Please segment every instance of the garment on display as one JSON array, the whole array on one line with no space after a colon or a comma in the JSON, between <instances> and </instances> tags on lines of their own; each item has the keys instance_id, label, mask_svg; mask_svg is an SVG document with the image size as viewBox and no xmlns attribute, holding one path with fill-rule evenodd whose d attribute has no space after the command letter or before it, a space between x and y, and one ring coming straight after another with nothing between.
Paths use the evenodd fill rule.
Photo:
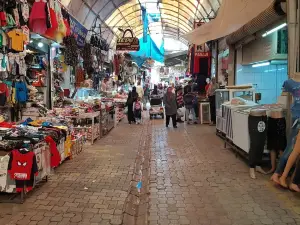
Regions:
<instances>
[{"instance_id":1,"label":"garment on display","mask_svg":"<svg viewBox=\"0 0 300 225\"><path fill-rule=\"evenodd\" d=\"M267 136L267 120L266 111L260 109L250 110L250 114L248 118L248 126L250 138L249 160L249 166L252 170L257 167L261 166L261 163L263 155L265 144L265 143ZM253 176L253 171L250 170L250 174L251 178L255 178L255 176Z\"/></svg>"},{"instance_id":2,"label":"garment on display","mask_svg":"<svg viewBox=\"0 0 300 225\"><path fill-rule=\"evenodd\" d=\"M286 131L286 120L283 115L282 111L272 111L270 117L268 117L268 121L267 144L267 149L269 150L273 150L277 152L277 154L285 149L287 144Z\"/></svg>"},{"instance_id":3,"label":"garment on display","mask_svg":"<svg viewBox=\"0 0 300 225\"><path fill-rule=\"evenodd\" d=\"M30 13L29 22L29 26L32 31L40 34L44 34L45 33L47 29L47 24L46 26L47 21L46 8L47 6L46 1L42 0L38 0L34 2Z\"/></svg>"}]
</instances>

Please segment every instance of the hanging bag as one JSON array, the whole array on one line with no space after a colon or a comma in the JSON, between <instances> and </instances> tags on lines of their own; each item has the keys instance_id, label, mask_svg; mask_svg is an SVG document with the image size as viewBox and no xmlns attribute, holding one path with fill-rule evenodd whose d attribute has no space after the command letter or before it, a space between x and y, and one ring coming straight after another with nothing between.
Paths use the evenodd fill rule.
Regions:
<instances>
[{"instance_id":1,"label":"hanging bag","mask_svg":"<svg viewBox=\"0 0 300 225\"><path fill-rule=\"evenodd\" d=\"M132 30L128 29L127 28L124 32L122 37L117 39L116 50L119 51L139 51L140 47L139 43L139 39L133 35L133 34ZM131 37L125 37L125 36L128 31L131 35Z\"/></svg>"}]
</instances>

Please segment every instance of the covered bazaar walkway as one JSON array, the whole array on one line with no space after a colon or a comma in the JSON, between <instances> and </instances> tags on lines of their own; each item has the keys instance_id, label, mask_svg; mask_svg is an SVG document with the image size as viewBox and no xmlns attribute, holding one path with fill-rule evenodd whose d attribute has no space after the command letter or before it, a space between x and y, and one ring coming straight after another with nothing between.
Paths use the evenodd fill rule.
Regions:
<instances>
[{"instance_id":1,"label":"covered bazaar walkway","mask_svg":"<svg viewBox=\"0 0 300 225\"><path fill-rule=\"evenodd\" d=\"M47 225L76 225L143 224L158 225L176 224L211 225L234 224L238 225L247 224L259 225L263 224L290 225L300 224L300 205L299 196L287 191L275 188L269 181L268 177L260 176L255 182L249 178L247 165L229 150L223 149L223 142L215 136L213 127L197 125L186 126L181 124L177 131L171 128L166 129L162 120L146 121L144 125L129 125L124 123L115 129L105 138L100 140L93 146L86 149L78 158L66 163L57 169L48 182L32 193L22 205L10 204L0 204L0 224ZM140 158L144 158L144 165L151 165L143 167L143 187L148 186L147 197L137 198L138 194L134 194L136 187L132 181L137 177L137 168ZM139 217L132 218L137 209ZM150 168L149 175L144 172ZM148 151L152 157L146 156ZM140 194L144 196L142 187Z\"/></svg>"}]
</instances>

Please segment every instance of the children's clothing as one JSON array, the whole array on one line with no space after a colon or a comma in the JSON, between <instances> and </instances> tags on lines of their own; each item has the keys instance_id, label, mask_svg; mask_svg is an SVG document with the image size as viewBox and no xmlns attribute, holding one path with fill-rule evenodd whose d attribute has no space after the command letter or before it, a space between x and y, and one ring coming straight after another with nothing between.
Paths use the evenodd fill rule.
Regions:
<instances>
[{"instance_id":1,"label":"children's clothing","mask_svg":"<svg viewBox=\"0 0 300 225\"><path fill-rule=\"evenodd\" d=\"M34 181L34 176L38 176L38 168L35 154L31 151L28 151L24 149L19 149L21 150L14 150L10 153L10 157L8 167L8 174L9 172L11 178L16 180L16 191L20 193L23 189L25 184L28 191L32 190L33 185Z\"/></svg>"},{"instance_id":2,"label":"children's clothing","mask_svg":"<svg viewBox=\"0 0 300 225\"><path fill-rule=\"evenodd\" d=\"M16 97L16 101L21 103L25 103L27 101L28 97L28 90L26 84L23 82L17 82L15 83Z\"/></svg>"},{"instance_id":3,"label":"children's clothing","mask_svg":"<svg viewBox=\"0 0 300 225\"><path fill-rule=\"evenodd\" d=\"M27 36L23 34L23 31L18 29L14 29L7 33L8 37L12 40L10 41L11 45L11 48L16 51L21 52L24 50L24 43L27 39Z\"/></svg>"},{"instance_id":4,"label":"children's clothing","mask_svg":"<svg viewBox=\"0 0 300 225\"><path fill-rule=\"evenodd\" d=\"M30 15L29 22L29 26L32 31L40 34L44 34L45 33L47 29L46 22L47 18L46 11L46 2L42 1L35 1L32 8Z\"/></svg>"}]
</instances>

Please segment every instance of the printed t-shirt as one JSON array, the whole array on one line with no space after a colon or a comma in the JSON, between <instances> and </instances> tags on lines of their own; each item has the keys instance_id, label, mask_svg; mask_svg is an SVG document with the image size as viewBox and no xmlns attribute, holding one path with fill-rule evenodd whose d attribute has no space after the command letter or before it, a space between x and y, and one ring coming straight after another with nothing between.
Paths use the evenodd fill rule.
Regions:
<instances>
[{"instance_id":1,"label":"printed t-shirt","mask_svg":"<svg viewBox=\"0 0 300 225\"><path fill-rule=\"evenodd\" d=\"M283 91L291 93L293 97L294 102L291 108L292 116L294 118L300 118L300 82L297 82L291 79L287 80L286 80L283 85Z\"/></svg>"},{"instance_id":2,"label":"printed t-shirt","mask_svg":"<svg viewBox=\"0 0 300 225\"><path fill-rule=\"evenodd\" d=\"M18 30L16 29L7 33L11 40L11 48L16 51L18 51L20 52L24 50L24 43L27 39L26 35L24 35L22 30Z\"/></svg>"}]
</instances>

